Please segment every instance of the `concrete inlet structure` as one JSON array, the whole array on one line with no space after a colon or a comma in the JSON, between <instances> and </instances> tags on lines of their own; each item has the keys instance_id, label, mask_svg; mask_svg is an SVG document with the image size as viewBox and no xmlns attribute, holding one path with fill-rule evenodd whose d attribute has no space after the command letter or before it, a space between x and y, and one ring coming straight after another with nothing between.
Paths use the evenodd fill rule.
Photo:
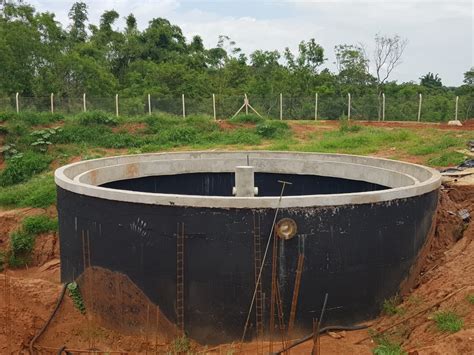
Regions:
<instances>
[{"instance_id":1,"label":"concrete inlet structure","mask_svg":"<svg viewBox=\"0 0 474 355\"><path fill-rule=\"evenodd\" d=\"M58 195L62 282L72 281L90 265L126 274L171 321L179 324L191 338L208 343L240 339L256 286L260 265L264 262L249 325L249 337L262 327L268 331L273 295L277 290L286 323L293 307L295 327L310 332L313 318L319 316L325 294L329 295L324 324L349 324L376 316L384 300L397 292L400 284L407 276L429 232L437 205L441 179L438 171L418 165L384 159L349 155L253 151L249 152L195 152L146 154L114 157L78 162L59 168L55 173ZM270 237L267 259L262 258ZM278 181L288 181L281 198L282 184ZM87 235L87 258L83 257Z\"/></svg>"}]
</instances>

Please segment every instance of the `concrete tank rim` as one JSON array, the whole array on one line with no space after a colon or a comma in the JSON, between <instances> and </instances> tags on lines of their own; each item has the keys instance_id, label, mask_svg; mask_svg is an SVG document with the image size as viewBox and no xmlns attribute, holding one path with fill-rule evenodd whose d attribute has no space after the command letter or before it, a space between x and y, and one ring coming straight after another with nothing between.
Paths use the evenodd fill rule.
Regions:
<instances>
[{"instance_id":1,"label":"concrete tank rim","mask_svg":"<svg viewBox=\"0 0 474 355\"><path fill-rule=\"evenodd\" d=\"M273 151L262 151L203 151L165 152L129 155L115 156L83 161L69 164L56 169L54 176L56 185L63 189L74 193L103 199L143 204L219 208L274 208L278 207L285 208L351 205L385 202L418 196L438 189L441 184L441 174L435 169L416 164L381 158L344 154ZM364 162L369 166L388 166L394 170L412 171L412 176L417 182L412 185L377 191L335 194L318 195L284 196L279 203L279 197L238 197L216 196L186 195L139 192L135 191L119 190L86 184L73 180L76 176L95 168L123 164L129 161L137 161L151 160L157 158L163 160L169 155L174 159L199 159L203 156L231 156L246 159L247 155L270 157L293 157L330 161L357 161ZM365 164L360 164L362 168Z\"/></svg>"}]
</instances>

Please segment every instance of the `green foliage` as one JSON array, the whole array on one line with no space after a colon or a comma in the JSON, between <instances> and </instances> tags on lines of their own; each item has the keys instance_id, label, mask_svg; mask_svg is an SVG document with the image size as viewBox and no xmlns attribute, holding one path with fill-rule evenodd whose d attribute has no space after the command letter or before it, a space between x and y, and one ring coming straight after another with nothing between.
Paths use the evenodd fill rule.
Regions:
<instances>
[{"instance_id":1,"label":"green foliage","mask_svg":"<svg viewBox=\"0 0 474 355\"><path fill-rule=\"evenodd\" d=\"M474 305L474 294L468 294L466 298L468 302L472 305Z\"/></svg>"},{"instance_id":2,"label":"green foliage","mask_svg":"<svg viewBox=\"0 0 474 355\"><path fill-rule=\"evenodd\" d=\"M403 312L403 310L399 305L401 302L401 298L397 295L383 301L383 313L390 316L392 315L399 314Z\"/></svg>"},{"instance_id":3,"label":"green foliage","mask_svg":"<svg viewBox=\"0 0 474 355\"><path fill-rule=\"evenodd\" d=\"M4 251L0 251L0 272L3 272L6 261L6 255Z\"/></svg>"},{"instance_id":4,"label":"green foliage","mask_svg":"<svg viewBox=\"0 0 474 355\"><path fill-rule=\"evenodd\" d=\"M191 344L190 339L185 336L184 336L176 338L170 345L171 349L170 350L174 353L180 354L181 353L186 353L191 350Z\"/></svg>"},{"instance_id":5,"label":"green foliage","mask_svg":"<svg viewBox=\"0 0 474 355\"><path fill-rule=\"evenodd\" d=\"M351 122L345 119L344 119L340 121L339 131L342 133L359 132L362 128L362 127Z\"/></svg>"},{"instance_id":6,"label":"green foliage","mask_svg":"<svg viewBox=\"0 0 474 355\"><path fill-rule=\"evenodd\" d=\"M0 117L0 121L8 121L22 123L30 126L45 125L57 122L62 120L65 118L62 114L46 112L36 111L25 111L18 113L3 113Z\"/></svg>"},{"instance_id":7,"label":"green foliage","mask_svg":"<svg viewBox=\"0 0 474 355\"><path fill-rule=\"evenodd\" d=\"M465 160L465 156L462 154L458 152L454 151L447 151L449 152L442 153L438 156L432 158L428 160L428 164L432 166L439 167L441 167L456 166L460 164Z\"/></svg>"},{"instance_id":8,"label":"green foliage","mask_svg":"<svg viewBox=\"0 0 474 355\"><path fill-rule=\"evenodd\" d=\"M18 151L16 147L16 144L12 143L0 147L0 151L5 159L20 158L23 154Z\"/></svg>"},{"instance_id":9,"label":"green foliage","mask_svg":"<svg viewBox=\"0 0 474 355\"><path fill-rule=\"evenodd\" d=\"M377 345L372 351L374 355L406 355L406 353L402 348L400 344L394 341L387 336L383 334L372 334L375 332L369 329L369 334L371 334L372 338Z\"/></svg>"},{"instance_id":10,"label":"green foliage","mask_svg":"<svg viewBox=\"0 0 474 355\"><path fill-rule=\"evenodd\" d=\"M35 240L35 236L23 230L19 230L13 232L10 236L10 249L11 247L9 262L10 267L20 267L25 265L29 262L30 254L33 249Z\"/></svg>"},{"instance_id":11,"label":"green foliage","mask_svg":"<svg viewBox=\"0 0 474 355\"><path fill-rule=\"evenodd\" d=\"M287 123L283 121L269 120L261 122L256 125L256 133L265 138L275 138L282 137L282 139L287 132L288 134L289 127Z\"/></svg>"},{"instance_id":12,"label":"green foliage","mask_svg":"<svg viewBox=\"0 0 474 355\"><path fill-rule=\"evenodd\" d=\"M51 141L53 136L62 131L62 127L57 127L53 128L48 128L40 130L36 130L29 134L35 138L35 141L30 145L36 148L40 151L42 152L46 152L48 148L48 146L52 144Z\"/></svg>"},{"instance_id":13,"label":"green foliage","mask_svg":"<svg viewBox=\"0 0 474 355\"><path fill-rule=\"evenodd\" d=\"M46 215L37 215L33 216L27 217L23 220L22 225L23 230L27 233L35 235L48 232L53 232L57 231L58 226L58 222L57 218L51 218Z\"/></svg>"},{"instance_id":14,"label":"green foliage","mask_svg":"<svg viewBox=\"0 0 474 355\"><path fill-rule=\"evenodd\" d=\"M86 313L85 305L80 291L79 286L76 282L72 282L67 285L67 290L68 288L69 295L72 299L74 305L76 309L80 311L81 315Z\"/></svg>"},{"instance_id":15,"label":"green foliage","mask_svg":"<svg viewBox=\"0 0 474 355\"><path fill-rule=\"evenodd\" d=\"M463 319L459 315L454 312L450 311L441 311L434 314L434 320L439 331L444 332L454 333L460 331L463 325Z\"/></svg>"},{"instance_id":16,"label":"green foliage","mask_svg":"<svg viewBox=\"0 0 474 355\"><path fill-rule=\"evenodd\" d=\"M9 208L26 207L45 208L54 204L56 200L56 188L53 177L52 175L42 175L33 178L27 182L3 188L0 188L0 206Z\"/></svg>"},{"instance_id":17,"label":"green foliage","mask_svg":"<svg viewBox=\"0 0 474 355\"><path fill-rule=\"evenodd\" d=\"M43 155L31 152L27 152L21 156L14 157L8 160L6 168L0 172L0 186L7 186L26 181L36 174L40 173L48 168L52 158Z\"/></svg>"},{"instance_id":18,"label":"green foliage","mask_svg":"<svg viewBox=\"0 0 474 355\"><path fill-rule=\"evenodd\" d=\"M255 114L240 114L236 116L230 119L229 118L229 122L234 123L255 123L253 124L259 123L264 121L265 119Z\"/></svg>"},{"instance_id":19,"label":"green foliage","mask_svg":"<svg viewBox=\"0 0 474 355\"><path fill-rule=\"evenodd\" d=\"M117 125L118 121L116 117L110 115L102 111L89 111L87 112L83 112L77 115L76 118L81 125L93 125L95 124L110 125L112 126Z\"/></svg>"}]
</instances>

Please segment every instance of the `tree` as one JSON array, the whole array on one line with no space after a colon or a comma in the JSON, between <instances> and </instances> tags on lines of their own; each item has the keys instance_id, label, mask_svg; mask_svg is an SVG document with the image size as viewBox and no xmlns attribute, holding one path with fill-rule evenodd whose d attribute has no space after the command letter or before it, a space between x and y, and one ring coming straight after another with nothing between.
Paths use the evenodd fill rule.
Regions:
<instances>
[{"instance_id":1,"label":"tree","mask_svg":"<svg viewBox=\"0 0 474 355\"><path fill-rule=\"evenodd\" d=\"M421 77L420 78L420 85L430 88L440 88L444 85L442 85L442 81L438 74L434 75L434 74L430 72L425 75Z\"/></svg>"},{"instance_id":2,"label":"tree","mask_svg":"<svg viewBox=\"0 0 474 355\"><path fill-rule=\"evenodd\" d=\"M377 83L377 89L379 100L378 118L381 119L381 97L384 83L387 81L393 71L401 62L402 55L407 45L408 41L402 38L398 35L391 37L384 35L376 34L375 37L374 63L375 67Z\"/></svg>"},{"instance_id":3,"label":"tree","mask_svg":"<svg viewBox=\"0 0 474 355\"><path fill-rule=\"evenodd\" d=\"M474 67L471 67L470 70L464 73L464 78L463 82L467 85L473 87L474 85Z\"/></svg>"},{"instance_id":4,"label":"tree","mask_svg":"<svg viewBox=\"0 0 474 355\"><path fill-rule=\"evenodd\" d=\"M337 69L338 67L340 81L344 84L359 85L365 85L370 81L371 77L369 73L369 61L362 46L344 44L335 46L336 63Z\"/></svg>"},{"instance_id":5,"label":"tree","mask_svg":"<svg viewBox=\"0 0 474 355\"><path fill-rule=\"evenodd\" d=\"M87 37L86 27L86 23L88 19L87 5L83 2L75 2L72 6L68 14L69 18L72 22L69 28L69 35L72 41L76 43L79 42L85 42Z\"/></svg>"},{"instance_id":6,"label":"tree","mask_svg":"<svg viewBox=\"0 0 474 355\"><path fill-rule=\"evenodd\" d=\"M288 47L285 50L285 58L291 70L299 70L304 69L308 70L311 74L316 74L319 66L323 64L325 60L324 55L324 50L322 46L316 43L314 37L307 42L301 41L298 47L298 55L297 57L290 51Z\"/></svg>"}]
</instances>

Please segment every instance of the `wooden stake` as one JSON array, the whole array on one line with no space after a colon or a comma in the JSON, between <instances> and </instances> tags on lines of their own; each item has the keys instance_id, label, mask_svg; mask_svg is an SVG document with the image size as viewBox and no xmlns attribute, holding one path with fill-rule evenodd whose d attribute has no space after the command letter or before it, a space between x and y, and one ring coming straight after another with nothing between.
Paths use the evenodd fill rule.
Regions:
<instances>
[{"instance_id":1,"label":"wooden stake","mask_svg":"<svg viewBox=\"0 0 474 355\"><path fill-rule=\"evenodd\" d=\"M215 94L212 94L213 104L213 117L215 121L216 119L216 103Z\"/></svg>"},{"instance_id":2,"label":"wooden stake","mask_svg":"<svg viewBox=\"0 0 474 355\"><path fill-rule=\"evenodd\" d=\"M316 121L318 118L318 93L316 93L315 96L315 114L314 116Z\"/></svg>"},{"instance_id":3,"label":"wooden stake","mask_svg":"<svg viewBox=\"0 0 474 355\"><path fill-rule=\"evenodd\" d=\"M421 119L421 115L422 99L422 95L420 92L419 97L419 101L418 114L418 118L417 119L419 123Z\"/></svg>"}]
</instances>

